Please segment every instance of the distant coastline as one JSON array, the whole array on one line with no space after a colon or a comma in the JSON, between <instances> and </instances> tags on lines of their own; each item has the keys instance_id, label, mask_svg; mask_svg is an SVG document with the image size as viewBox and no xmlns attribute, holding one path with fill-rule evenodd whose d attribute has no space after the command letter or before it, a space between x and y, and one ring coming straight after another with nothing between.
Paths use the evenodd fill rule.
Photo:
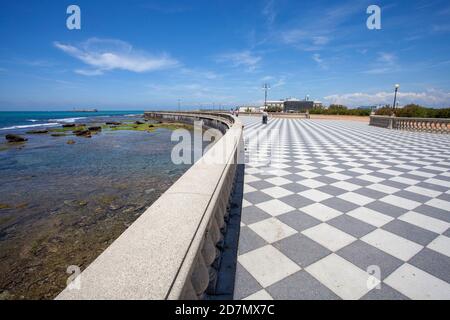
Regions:
<instances>
[{"instance_id":1,"label":"distant coastline","mask_svg":"<svg viewBox=\"0 0 450 320\"><path fill-rule=\"evenodd\" d=\"M96 113L99 111L96 109L74 109L73 112L77 112L90 113Z\"/></svg>"}]
</instances>

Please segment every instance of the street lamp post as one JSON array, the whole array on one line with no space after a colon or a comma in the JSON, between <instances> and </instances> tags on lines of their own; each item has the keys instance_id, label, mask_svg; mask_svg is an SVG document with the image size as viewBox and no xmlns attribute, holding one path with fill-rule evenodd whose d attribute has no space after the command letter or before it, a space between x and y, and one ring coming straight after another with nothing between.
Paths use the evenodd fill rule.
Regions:
<instances>
[{"instance_id":1,"label":"street lamp post","mask_svg":"<svg viewBox=\"0 0 450 320\"><path fill-rule=\"evenodd\" d=\"M395 88L394 101L393 108L395 111L396 107L397 95L400 85L398 84L397 84L396 83Z\"/></svg>"},{"instance_id":2,"label":"street lamp post","mask_svg":"<svg viewBox=\"0 0 450 320\"><path fill-rule=\"evenodd\" d=\"M267 100L268 90L270 89L270 85L266 83L263 86L263 88L265 91L264 109L268 108L267 107Z\"/></svg>"}]
</instances>

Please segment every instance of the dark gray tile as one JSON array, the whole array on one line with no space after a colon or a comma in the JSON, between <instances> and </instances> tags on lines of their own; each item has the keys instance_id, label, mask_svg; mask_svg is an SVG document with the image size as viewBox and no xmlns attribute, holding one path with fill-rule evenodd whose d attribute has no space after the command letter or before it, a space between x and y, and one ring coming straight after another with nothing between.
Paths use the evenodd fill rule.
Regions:
<instances>
[{"instance_id":1,"label":"dark gray tile","mask_svg":"<svg viewBox=\"0 0 450 320\"><path fill-rule=\"evenodd\" d=\"M268 244L267 243L267 242L247 226L243 226L245 227L241 227L240 231L238 249L238 254L241 255L248 252L255 250Z\"/></svg>"},{"instance_id":2,"label":"dark gray tile","mask_svg":"<svg viewBox=\"0 0 450 320\"><path fill-rule=\"evenodd\" d=\"M263 288L238 261L236 268L235 286L234 295L234 300L240 300L249 296L263 289Z\"/></svg>"},{"instance_id":3,"label":"dark gray tile","mask_svg":"<svg viewBox=\"0 0 450 320\"><path fill-rule=\"evenodd\" d=\"M329 174L333 173L332 172L322 169L315 169L313 170L312 171L312 172L318 174L322 176ZM322 167L326 167L326 165L321 165Z\"/></svg>"},{"instance_id":4,"label":"dark gray tile","mask_svg":"<svg viewBox=\"0 0 450 320\"><path fill-rule=\"evenodd\" d=\"M322 223L320 220L316 219L309 215L304 213L297 210L296 211L292 211L279 216L276 218L286 224L292 228L300 232L307 229Z\"/></svg>"},{"instance_id":5,"label":"dark gray tile","mask_svg":"<svg viewBox=\"0 0 450 320\"><path fill-rule=\"evenodd\" d=\"M318 181L329 185L330 184L332 184L339 181L339 180L334 179L326 176L321 176L314 178L314 179ZM331 188L333 188L332 186Z\"/></svg>"},{"instance_id":6,"label":"dark gray tile","mask_svg":"<svg viewBox=\"0 0 450 320\"><path fill-rule=\"evenodd\" d=\"M450 237L450 228L444 233L442 234L445 236Z\"/></svg>"},{"instance_id":7,"label":"dark gray tile","mask_svg":"<svg viewBox=\"0 0 450 320\"><path fill-rule=\"evenodd\" d=\"M411 300L396 290L393 289L383 282L381 285L381 289L376 288L372 290L363 297L362 296L361 300Z\"/></svg>"},{"instance_id":8,"label":"dark gray tile","mask_svg":"<svg viewBox=\"0 0 450 320\"><path fill-rule=\"evenodd\" d=\"M438 234L424 229L406 222L399 220L393 220L381 228L383 229L400 236L404 238L419 244L426 246L438 236Z\"/></svg>"},{"instance_id":9,"label":"dark gray tile","mask_svg":"<svg viewBox=\"0 0 450 320\"><path fill-rule=\"evenodd\" d=\"M262 180L260 181L256 181L248 183L246 183L252 187L256 188L257 190L261 190L269 188L275 186L272 184L267 182L267 181Z\"/></svg>"},{"instance_id":10,"label":"dark gray tile","mask_svg":"<svg viewBox=\"0 0 450 320\"><path fill-rule=\"evenodd\" d=\"M425 182L421 182L416 185L418 186L429 189L437 191L444 192L448 191L448 188L447 188L443 186L438 185Z\"/></svg>"},{"instance_id":11,"label":"dark gray tile","mask_svg":"<svg viewBox=\"0 0 450 320\"><path fill-rule=\"evenodd\" d=\"M407 188L411 186L410 185L390 180L386 180L382 183L388 186L396 188L402 190ZM391 177L392 179L392 176Z\"/></svg>"},{"instance_id":12,"label":"dark gray tile","mask_svg":"<svg viewBox=\"0 0 450 320\"><path fill-rule=\"evenodd\" d=\"M410 179L411 179L419 181L423 181L427 179L428 179L428 178L421 176L416 175L408 173L404 174L403 174L399 177Z\"/></svg>"},{"instance_id":13,"label":"dark gray tile","mask_svg":"<svg viewBox=\"0 0 450 320\"><path fill-rule=\"evenodd\" d=\"M410 299L399 292L395 290L386 284L382 283L380 289L375 288L360 299L363 300L410 300Z\"/></svg>"},{"instance_id":14,"label":"dark gray tile","mask_svg":"<svg viewBox=\"0 0 450 320\"><path fill-rule=\"evenodd\" d=\"M327 249L316 242L303 235L299 234L294 235L276 242L273 246L279 250L289 258L295 262L303 268L304 268L321 259L330 254L332 252Z\"/></svg>"},{"instance_id":15,"label":"dark gray tile","mask_svg":"<svg viewBox=\"0 0 450 320\"><path fill-rule=\"evenodd\" d=\"M388 204L384 202L380 201L376 201L368 204L364 207L380 212L380 213L388 215L392 217L397 218L407 212L408 212L408 210L395 206Z\"/></svg>"},{"instance_id":16,"label":"dark gray tile","mask_svg":"<svg viewBox=\"0 0 450 320\"><path fill-rule=\"evenodd\" d=\"M362 174L352 171L347 170L345 171L340 172L338 173L343 174L347 176L354 177L351 179L353 179L358 176ZM350 180L345 180L348 181Z\"/></svg>"},{"instance_id":17,"label":"dark gray tile","mask_svg":"<svg viewBox=\"0 0 450 320\"><path fill-rule=\"evenodd\" d=\"M450 223L450 215L448 211L444 210L434 207L426 205L422 205L414 209L415 212L421 213L430 217L431 217L445 221Z\"/></svg>"},{"instance_id":18,"label":"dark gray tile","mask_svg":"<svg viewBox=\"0 0 450 320\"><path fill-rule=\"evenodd\" d=\"M362 187L366 187L367 186L373 184L373 182L371 182L364 180L356 178L353 178L345 181ZM362 174L357 174L360 175Z\"/></svg>"},{"instance_id":19,"label":"dark gray tile","mask_svg":"<svg viewBox=\"0 0 450 320\"><path fill-rule=\"evenodd\" d=\"M424 203L432 199L431 197L426 196L411 192L405 190L401 190L393 194L393 195L408 199L414 201L422 203Z\"/></svg>"},{"instance_id":20,"label":"dark gray tile","mask_svg":"<svg viewBox=\"0 0 450 320\"><path fill-rule=\"evenodd\" d=\"M417 267L440 279L450 283L450 257L446 256L428 248L425 248L412 258L408 263Z\"/></svg>"},{"instance_id":21,"label":"dark gray tile","mask_svg":"<svg viewBox=\"0 0 450 320\"><path fill-rule=\"evenodd\" d=\"M293 174L297 173L298 172L302 170L300 169L295 167L295 164L294 166L282 169ZM285 164L284 162L283 164ZM298 165L297 163L296 165Z\"/></svg>"},{"instance_id":22,"label":"dark gray tile","mask_svg":"<svg viewBox=\"0 0 450 320\"><path fill-rule=\"evenodd\" d=\"M334 197L323 201L319 203L327 206L339 211L345 213L349 212L359 207L358 205L352 203L339 198Z\"/></svg>"},{"instance_id":23,"label":"dark gray tile","mask_svg":"<svg viewBox=\"0 0 450 320\"><path fill-rule=\"evenodd\" d=\"M291 181L292 182L297 182L301 180L302 178L299 176L295 174L291 174L283 176L283 178ZM285 170L287 169L282 169Z\"/></svg>"},{"instance_id":24,"label":"dark gray tile","mask_svg":"<svg viewBox=\"0 0 450 320\"><path fill-rule=\"evenodd\" d=\"M266 289L273 298L277 300L341 300L338 296L305 271L300 271L270 286Z\"/></svg>"},{"instance_id":25,"label":"dark gray tile","mask_svg":"<svg viewBox=\"0 0 450 320\"><path fill-rule=\"evenodd\" d=\"M446 201L450 202L450 194L447 194L445 193L440 195L436 198L444 201Z\"/></svg>"},{"instance_id":26,"label":"dark gray tile","mask_svg":"<svg viewBox=\"0 0 450 320\"><path fill-rule=\"evenodd\" d=\"M255 206L250 206L242 209L241 220L243 223L247 225L252 224L271 217L269 214Z\"/></svg>"},{"instance_id":27,"label":"dark gray tile","mask_svg":"<svg viewBox=\"0 0 450 320\"><path fill-rule=\"evenodd\" d=\"M315 202L298 194L294 194L282 198L282 202L283 202L297 209L310 205L314 203Z\"/></svg>"},{"instance_id":28,"label":"dark gray tile","mask_svg":"<svg viewBox=\"0 0 450 320\"><path fill-rule=\"evenodd\" d=\"M383 179L387 180L388 179L392 177L392 176L376 171L370 174L370 175ZM366 169L371 170L380 170L380 168L376 167L372 167L370 166Z\"/></svg>"},{"instance_id":29,"label":"dark gray tile","mask_svg":"<svg viewBox=\"0 0 450 320\"><path fill-rule=\"evenodd\" d=\"M341 249L336 253L340 256L344 258L349 261L363 270L367 270L369 266L376 266L380 267L381 273L381 280L385 279L388 276L404 263L404 262L388 254L383 251L372 246L360 240L358 240Z\"/></svg>"},{"instance_id":30,"label":"dark gray tile","mask_svg":"<svg viewBox=\"0 0 450 320\"><path fill-rule=\"evenodd\" d=\"M374 199L380 199L384 197L386 197L386 195L385 193L374 190L367 188L362 188L354 191L355 193Z\"/></svg>"},{"instance_id":31,"label":"dark gray tile","mask_svg":"<svg viewBox=\"0 0 450 320\"><path fill-rule=\"evenodd\" d=\"M248 201L253 204L257 204L268 201L273 200L273 198L266 194L262 192L258 191L253 191L255 192L252 192L244 194L244 199Z\"/></svg>"},{"instance_id":32,"label":"dark gray tile","mask_svg":"<svg viewBox=\"0 0 450 320\"><path fill-rule=\"evenodd\" d=\"M344 214L333 219L327 222L328 224L333 226L348 234L349 234L357 238L360 238L373 231L377 228L362 221L349 216Z\"/></svg>"},{"instance_id":33,"label":"dark gray tile","mask_svg":"<svg viewBox=\"0 0 450 320\"><path fill-rule=\"evenodd\" d=\"M288 184L281 186L285 189L295 193L299 193L311 189L307 187L299 184L297 183L291 183L289 184ZM299 179L300 182L300 177L298 177Z\"/></svg>"},{"instance_id":34,"label":"dark gray tile","mask_svg":"<svg viewBox=\"0 0 450 320\"><path fill-rule=\"evenodd\" d=\"M347 193L348 191L334 186L328 185L317 188L317 190L318 190L334 196L338 196L342 194ZM316 180L318 180L317 178ZM322 180L321 182L323 182ZM333 181L332 183L334 183ZM336 183L336 180L335 181Z\"/></svg>"}]
</instances>

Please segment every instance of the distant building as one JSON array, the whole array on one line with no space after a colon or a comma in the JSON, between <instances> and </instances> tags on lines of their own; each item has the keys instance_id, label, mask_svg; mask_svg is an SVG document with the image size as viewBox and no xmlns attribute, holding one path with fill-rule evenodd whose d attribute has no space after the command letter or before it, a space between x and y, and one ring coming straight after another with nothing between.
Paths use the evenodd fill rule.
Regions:
<instances>
[{"instance_id":1,"label":"distant building","mask_svg":"<svg viewBox=\"0 0 450 320\"><path fill-rule=\"evenodd\" d=\"M313 107L316 108L321 108L323 107L323 103L320 101L314 101L314 103Z\"/></svg>"},{"instance_id":2,"label":"distant building","mask_svg":"<svg viewBox=\"0 0 450 320\"><path fill-rule=\"evenodd\" d=\"M248 105L250 106L240 106L239 108L239 112L258 112L260 111L260 107L258 106L254 106Z\"/></svg>"},{"instance_id":3,"label":"distant building","mask_svg":"<svg viewBox=\"0 0 450 320\"><path fill-rule=\"evenodd\" d=\"M291 98L284 101L284 112L298 112L302 113L311 110L314 106L314 101L310 101L294 99Z\"/></svg>"},{"instance_id":4,"label":"distant building","mask_svg":"<svg viewBox=\"0 0 450 320\"><path fill-rule=\"evenodd\" d=\"M267 101L267 107L278 107L284 109L284 105L285 101L283 100L277 100L273 101Z\"/></svg>"}]
</instances>

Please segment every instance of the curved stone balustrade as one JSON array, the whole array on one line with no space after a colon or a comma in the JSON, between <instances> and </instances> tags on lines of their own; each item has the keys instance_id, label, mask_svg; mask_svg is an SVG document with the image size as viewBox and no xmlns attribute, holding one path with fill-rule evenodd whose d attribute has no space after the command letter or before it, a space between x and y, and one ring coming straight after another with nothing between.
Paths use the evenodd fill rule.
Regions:
<instances>
[{"instance_id":1,"label":"curved stone balustrade","mask_svg":"<svg viewBox=\"0 0 450 320\"><path fill-rule=\"evenodd\" d=\"M213 145L200 160L196 163L84 271L79 276L80 289L67 288L56 298L60 300L111 299L201 299L205 294L214 294L217 265L226 225L230 195L234 185L235 173L243 145L243 126L238 119L230 115L223 114L150 112L145 117L160 117L182 121L202 120L211 126L227 133Z\"/></svg>"},{"instance_id":2,"label":"curved stone balustrade","mask_svg":"<svg viewBox=\"0 0 450 320\"><path fill-rule=\"evenodd\" d=\"M392 129L402 130L419 131L441 133L450 133L450 119L434 118L411 118L405 117L383 116L370 116L370 125L375 126Z\"/></svg>"}]
</instances>

